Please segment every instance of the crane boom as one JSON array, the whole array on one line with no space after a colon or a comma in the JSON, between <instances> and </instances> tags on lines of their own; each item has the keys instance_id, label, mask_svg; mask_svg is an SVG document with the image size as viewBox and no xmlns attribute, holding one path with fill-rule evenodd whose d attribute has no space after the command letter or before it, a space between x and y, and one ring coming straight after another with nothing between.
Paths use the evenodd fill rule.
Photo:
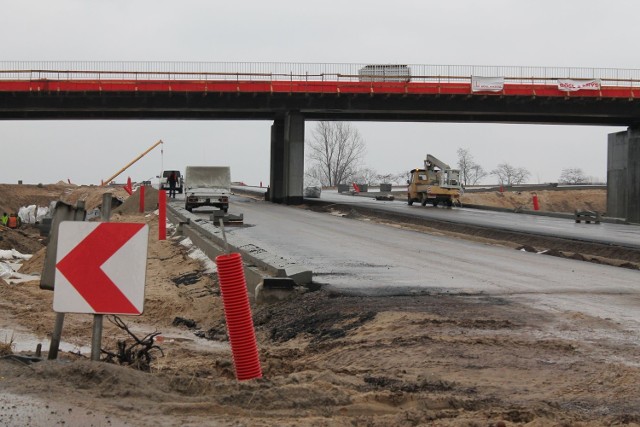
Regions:
<instances>
[{"instance_id":1,"label":"crane boom","mask_svg":"<svg viewBox=\"0 0 640 427\"><path fill-rule=\"evenodd\" d=\"M425 169L429 169L427 167L427 162L434 166L435 166L443 170L451 169L449 165L441 161L434 156L427 153L427 157L425 161Z\"/></svg>"},{"instance_id":2,"label":"crane boom","mask_svg":"<svg viewBox=\"0 0 640 427\"><path fill-rule=\"evenodd\" d=\"M106 185L118 176L136 162L156 147L161 144L163 144L163 140L158 140L158 141L145 151L113 175L106 180L103 181L101 185L102 186Z\"/></svg>"}]
</instances>

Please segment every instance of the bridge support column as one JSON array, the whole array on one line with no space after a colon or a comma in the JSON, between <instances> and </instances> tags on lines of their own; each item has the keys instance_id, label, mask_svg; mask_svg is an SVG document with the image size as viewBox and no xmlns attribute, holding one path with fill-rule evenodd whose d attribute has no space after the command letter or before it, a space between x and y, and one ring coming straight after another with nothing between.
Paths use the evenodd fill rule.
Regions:
<instances>
[{"instance_id":1,"label":"bridge support column","mask_svg":"<svg viewBox=\"0 0 640 427\"><path fill-rule=\"evenodd\" d=\"M287 112L283 118L275 120L271 128L271 154L270 177L270 200L275 203L298 204L303 203L304 161L304 117L298 112Z\"/></svg>"},{"instance_id":2,"label":"bridge support column","mask_svg":"<svg viewBox=\"0 0 640 427\"><path fill-rule=\"evenodd\" d=\"M269 196L269 200L275 203L283 203L284 197L284 119L276 119L271 127L271 141L270 164L270 175Z\"/></svg>"},{"instance_id":3,"label":"bridge support column","mask_svg":"<svg viewBox=\"0 0 640 427\"><path fill-rule=\"evenodd\" d=\"M640 223L640 128L630 128L626 131L609 134L608 139L607 189L607 216L621 218L634 223Z\"/></svg>"}]
</instances>

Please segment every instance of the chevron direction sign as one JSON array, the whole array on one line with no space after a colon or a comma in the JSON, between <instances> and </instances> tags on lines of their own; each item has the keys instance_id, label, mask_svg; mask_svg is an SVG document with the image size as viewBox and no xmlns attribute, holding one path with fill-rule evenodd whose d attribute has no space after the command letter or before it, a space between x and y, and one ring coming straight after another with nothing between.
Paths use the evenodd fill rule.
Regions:
<instances>
[{"instance_id":1,"label":"chevron direction sign","mask_svg":"<svg viewBox=\"0 0 640 427\"><path fill-rule=\"evenodd\" d=\"M148 228L147 224L131 223L97 223L74 221L64 221L59 226L54 290L53 309L57 312L104 314L141 315L143 310L148 241Z\"/></svg>"}]
</instances>

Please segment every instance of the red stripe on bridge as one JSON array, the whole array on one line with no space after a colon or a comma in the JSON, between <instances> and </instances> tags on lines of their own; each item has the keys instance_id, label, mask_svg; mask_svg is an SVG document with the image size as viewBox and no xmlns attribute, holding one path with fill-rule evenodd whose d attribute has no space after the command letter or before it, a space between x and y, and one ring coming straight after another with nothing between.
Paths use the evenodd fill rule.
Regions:
<instances>
[{"instance_id":1,"label":"red stripe on bridge","mask_svg":"<svg viewBox=\"0 0 640 427\"><path fill-rule=\"evenodd\" d=\"M146 92L253 93L346 94L383 94L503 96L575 97L602 98L635 98L634 87L605 86L598 90L582 90L574 92L559 91L556 85L514 84L506 84L501 92L472 92L470 83L373 82L271 81L240 81L218 80L206 81L192 80L17 80L0 80L0 92Z\"/></svg>"}]
</instances>

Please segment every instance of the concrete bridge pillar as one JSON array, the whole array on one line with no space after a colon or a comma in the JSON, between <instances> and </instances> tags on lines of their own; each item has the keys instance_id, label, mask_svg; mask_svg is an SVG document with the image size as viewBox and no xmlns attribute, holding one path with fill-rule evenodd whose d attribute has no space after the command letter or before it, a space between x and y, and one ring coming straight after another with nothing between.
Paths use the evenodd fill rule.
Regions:
<instances>
[{"instance_id":1,"label":"concrete bridge pillar","mask_svg":"<svg viewBox=\"0 0 640 427\"><path fill-rule=\"evenodd\" d=\"M269 196L269 200L276 203L282 203L284 198L284 119L276 119L271 127L271 140L270 163L270 173Z\"/></svg>"},{"instance_id":2,"label":"concrete bridge pillar","mask_svg":"<svg viewBox=\"0 0 640 427\"><path fill-rule=\"evenodd\" d=\"M289 111L281 118L275 119L271 129L271 153L270 176L270 200L275 203L296 204L301 204L303 200L304 162L304 118L300 112Z\"/></svg>"},{"instance_id":3,"label":"concrete bridge pillar","mask_svg":"<svg viewBox=\"0 0 640 427\"><path fill-rule=\"evenodd\" d=\"M640 223L640 128L629 128L628 130L608 135L607 193L607 216L621 218L633 223Z\"/></svg>"}]
</instances>

